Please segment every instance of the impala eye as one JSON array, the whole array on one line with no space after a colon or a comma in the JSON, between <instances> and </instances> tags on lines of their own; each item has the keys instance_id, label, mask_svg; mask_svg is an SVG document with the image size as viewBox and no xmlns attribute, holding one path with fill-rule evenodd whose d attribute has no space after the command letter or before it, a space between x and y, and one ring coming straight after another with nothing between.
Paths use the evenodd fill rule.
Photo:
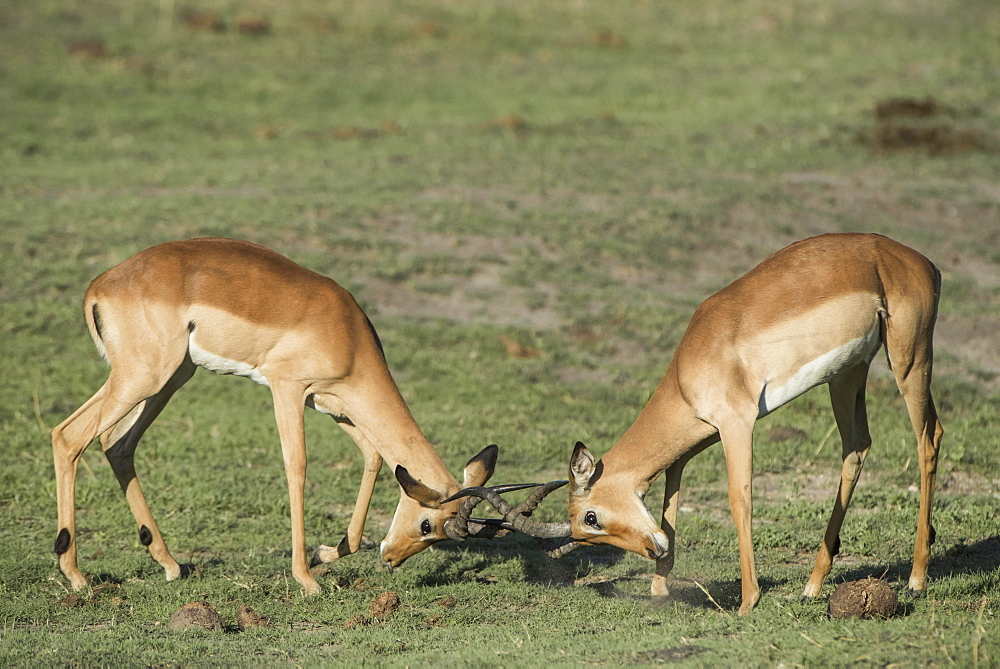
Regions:
<instances>
[{"instance_id":1,"label":"impala eye","mask_svg":"<svg viewBox=\"0 0 1000 669\"><path fill-rule=\"evenodd\" d=\"M428 535L431 531L431 524L429 520L425 519L421 522L420 530L422 535L424 536Z\"/></svg>"},{"instance_id":2,"label":"impala eye","mask_svg":"<svg viewBox=\"0 0 1000 669\"><path fill-rule=\"evenodd\" d=\"M596 513L592 511L588 511L586 514L584 519L586 524L590 526L595 528L599 528L598 520L597 519Z\"/></svg>"}]
</instances>

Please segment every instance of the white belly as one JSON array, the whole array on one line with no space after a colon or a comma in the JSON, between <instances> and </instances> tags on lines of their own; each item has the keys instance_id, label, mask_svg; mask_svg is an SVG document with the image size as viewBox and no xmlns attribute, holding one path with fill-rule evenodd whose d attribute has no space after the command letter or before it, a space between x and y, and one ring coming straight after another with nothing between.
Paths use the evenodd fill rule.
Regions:
<instances>
[{"instance_id":1,"label":"white belly","mask_svg":"<svg viewBox=\"0 0 1000 669\"><path fill-rule=\"evenodd\" d=\"M218 374L235 375L245 377L265 386L269 386L268 380L261 371L247 363L231 360L214 354L199 347L192 336L189 339L189 353L192 361L197 365Z\"/></svg>"},{"instance_id":2,"label":"white belly","mask_svg":"<svg viewBox=\"0 0 1000 669\"><path fill-rule=\"evenodd\" d=\"M758 418L766 415L814 387L828 382L840 372L845 369L861 363L870 363L880 346L879 328L873 328L868 334L850 341L805 363L792 373L778 378L765 380L758 402L759 409Z\"/></svg>"}]
</instances>

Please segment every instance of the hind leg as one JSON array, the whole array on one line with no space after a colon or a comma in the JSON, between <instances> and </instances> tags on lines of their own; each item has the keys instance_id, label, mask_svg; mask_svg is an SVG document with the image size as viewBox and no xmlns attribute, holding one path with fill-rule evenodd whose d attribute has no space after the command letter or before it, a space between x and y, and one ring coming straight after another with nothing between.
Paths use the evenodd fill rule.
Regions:
<instances>
[{"instance_id":1,"label":"hind leg","mask_svg":"<svg viewBox=\"0 0 1000 669\"><path fill-rule=\"evenodd\" d=\"M932 508L939 450L943 432L930 390L933 361L933 330L936 314L936 302L907 310L899 307L886 321L886 345L895 379L905 402L911 424L916 435L921 482L917 529L912 570L908 583L911 594L920 595L926 589L927 569L931 546L935 539L935 531L931 522Z\"/></svg>"},{"instance_id":2,"label":"hind leg","mask_svg":"<svg viewBox=\"0 0 1000 669\"><path fill-rule=\"evenodd\" d=\"M931 519L939 449L943 432L929 388L929 369L927 374L909 374L903 378L897 377L897 382L904 398L911 423L916 434L921 482L917 529L913 564L908 584L910 593L916 597L926 590L927 570L930 554L930 546L935 542L935 532Z\"/></svg>"},{"instance_id":3,"label":"hind leg","mask_svg":"<svg viewBox=\"0 0 1000 669\"><path fill-rule=\"evenodd\" d=\"M128 503L137 524L140 542L148 548L152 557L164 568L167 582L180 577L180 567L170 554L150 510L140 485L134 466L134 454L140 440L144 433L160 413L174 393L190 379L196 368L188 357L158 393L141 402L124 418L112 428L101 435L102 447Z\"/></svg>"},{"instance_id":4,"label":"hind leg","mask_svg":"<svg viewBox=\"0 0 1000 669\"><path fill-rule=\"evenodd\" d=\"M77 546L75 526L75 486L78 463L89 444L99 435L111 429L153 392L144 391L140 385L121 383L113 370L105 384L83 405L62 423L52 430L51 435L55 473L59 531L53 548L59 557L60 568L76 591L86 587L87 583L77 564Z\"/></svg>"},{"instance_id":5,"label":"hind leg","mask_svg":"<svg viewBox=\"0 0 1000 669\"><path fill-rule=\"evenodd\" d=\"M871 443L867 417L865 390L868 371L868 365L860 365L848 370L830 382L829 389L836 421L841 438L843 463L840 483L830 520L811 575L803 592L804 599L819 596L824 581L831 569L833 557L839 553L840 540L839 536L845 516Z\"/></svg>"}]
</instances>

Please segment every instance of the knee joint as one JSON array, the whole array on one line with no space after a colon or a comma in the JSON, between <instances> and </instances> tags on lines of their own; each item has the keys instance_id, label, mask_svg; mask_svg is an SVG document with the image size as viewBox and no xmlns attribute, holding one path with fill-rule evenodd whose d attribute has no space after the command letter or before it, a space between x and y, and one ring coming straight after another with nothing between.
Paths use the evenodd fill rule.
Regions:
<instances>
[{"instance_id":1,"label":"knee joint","mask_svg":"<svg viewBox=\"0 0 1000 669\"><path fill-rule=\"evenodd\" d=\"M855 481L859 476L864 462L864 455L860 452L855 451L849 454L844 458L843 467L844 477Z\"/></svg>"}]
</instances>

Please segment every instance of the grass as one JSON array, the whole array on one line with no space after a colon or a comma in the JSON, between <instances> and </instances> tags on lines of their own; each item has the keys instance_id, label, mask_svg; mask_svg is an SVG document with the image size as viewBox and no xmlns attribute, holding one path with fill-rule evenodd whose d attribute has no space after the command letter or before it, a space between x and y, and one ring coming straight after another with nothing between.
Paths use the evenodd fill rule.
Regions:
<instances>
[{"instance_id":1,"label":"grass","mask_svg":"<svg viewBox=\"0 0 1000 669\"><path fill-rule=\"evenodd\" d=\"M1000 203L998 192L1000 21L989 3L961 0L938 3L630 3L202 2L228 22L223 33L193 32L163 13L171 3L46 0L0 5L0 354L6 373L0 396L0 664L446 664L927 665L993 666L1000 661L997 426ZM88 280L140 249L168 239L217 234L256 240L334 278L355 293L380 330L391 368L420 425L454 471L488 442L501 444L498 481L561 478L577 438L601 454L627 428L655 387L696 304L775 250L810 234L850 229L887 233L932 257L944 274L934 387L945 428L928 595L914 601L905 595L916 515L914 439L892 379L880 365L870 382L869 409L875 443L842 534L843 550L820 600L799 602L832 502L840 455L825 389L813 391L757 424L755 544L764 597L752 616L738 619L739 571L721 448L708 449L687 469L671 598L659 603L647 598L652 562L609 548L583 549L555 562L521 536L488 545L439 544L390 573L379 565L375 545L387 529L399 492L384 471L366 528L372 544L319 576L324 594L306 599L290 576L286 490L268 392L253 384L199 373L165 410L138 450L137 467L167 542L191 574L169 585L137 540L130 515L99 448L85 453L77 495L82 567L96 586L80 607L64 605L65 586L51 549L57 527L48 431L93 393L107 374L82 325L79 303ZM356 447L322 416L308 415L307 541L334 544L345 531L362 466ZM895 96L932 97L950 110L928 122L975 134L978 147L914 146L900 152L876 144L876 103ZM887 621L830 620L825 600L838 582L881 575L901 594L901 614ZM226 633L176 633L165 628L171 612L190 600L210 600L231 626ZM384 622L344 629L387 589L400 593L403 608ZM241 603L271 618L273 627L237 633L232 621ZM270 34L252 37L235 29L242 14L269 20ZM75 56L67 46L84 37L102 42L103 54ZM558 492L539 513L552 520L566 507Z\"/></svg>"}]
</instances>

